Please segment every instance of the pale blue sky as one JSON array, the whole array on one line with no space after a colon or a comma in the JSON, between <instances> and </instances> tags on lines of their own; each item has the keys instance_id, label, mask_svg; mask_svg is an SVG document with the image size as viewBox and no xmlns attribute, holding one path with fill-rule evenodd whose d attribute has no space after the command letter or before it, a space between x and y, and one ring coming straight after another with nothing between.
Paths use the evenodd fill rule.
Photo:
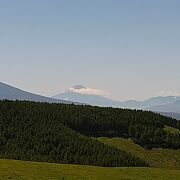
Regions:
<instances>
[{"instance_id":1,"label":"pale blue sky","mask_svg":"<svg viewBox=\"0 0 180 180\"><path fill-rule=\"evenodd\" d=\"M120 100L127 99L144 99L156 95L180 95L180 6L180 0L0 0L0 81L14 85L23 89L48 96L53 95L76 84L83 84L89 87L103 90L109 93L112 98Z\"/></svg>"}]
</instances>

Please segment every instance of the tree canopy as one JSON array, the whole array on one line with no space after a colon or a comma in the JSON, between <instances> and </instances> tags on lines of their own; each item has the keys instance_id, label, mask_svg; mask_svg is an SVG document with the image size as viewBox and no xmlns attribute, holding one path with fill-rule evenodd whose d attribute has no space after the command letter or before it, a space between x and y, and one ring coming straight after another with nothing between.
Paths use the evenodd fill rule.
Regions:
<instances>
[{"instance_id":1,"label":"tree canopy","mask_svg":"<svg viewBox=\"0 0 180 180\"><path fill-rule=\"evenodd\" d=\"M145 112L136 110L132 110L113 108L105 108L89 106L84 106L57 104L39 103L23 101L12 101L4 100L0 102L0 158L8 158L26 160L65 163L105 166L149 166L144 161L136 157L131 154L106 145L92 137L121 137L132 138L137 143L148 148L155 147L178 148L180 147L179 134L170 134L162 129L166 126L180 128L180 123L174 119L165 117L151 112Z\"/></svg>"}]
</instances>

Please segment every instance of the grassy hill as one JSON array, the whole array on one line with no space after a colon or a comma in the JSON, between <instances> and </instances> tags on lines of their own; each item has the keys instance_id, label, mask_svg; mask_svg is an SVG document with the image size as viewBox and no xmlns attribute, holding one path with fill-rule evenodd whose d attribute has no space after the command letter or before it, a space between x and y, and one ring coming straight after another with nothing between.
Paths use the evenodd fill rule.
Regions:
<instances>
[{"instance_id":1,"label":"grassy hill","mask_svg":"<svg viewBox=\"0 0 180 180\"><path fill-rule=\"evenodd\" d=\"M28 162L24 161L6 160L0 160L0 179L3 180L7 179L20 180L18 179L25 180L50 180L48 179L58 180L107 180L111 179L116 180L141 180L139 179L148 180L176 180L180 179L180 170L171 170L155 168L107 168L88 166L72 165L52 164L44 163Z\"/></svg>"},{"instance_id":2,"label":"grassy hill","mask_svg":"<svg viewBox=\"0 0 180 180\"><path fill-rule=\"evenodd\" d=\"M152 167L172 168L176 168L180 169L180 149L176 150L171 149L155 148L151 150L146 149L134 143L133 142L131 139L119 138L107 138L103 137L105 138L99 138L98 137L99 141L112 146L131 153L139 157L144 160ZM172 128L169 129L172 131Z\"/></svg>"},{"instance_id":3,"label":"grassy hill","mask_svg":"<svg viewBox=\"0 0 180 180\"><path fill-rule=\"evenodd\" d=\"M166 126L165 126L164 130L167 132L174 134L180 134L180 130L172 127Z\"/></svg>"}]
</instances>

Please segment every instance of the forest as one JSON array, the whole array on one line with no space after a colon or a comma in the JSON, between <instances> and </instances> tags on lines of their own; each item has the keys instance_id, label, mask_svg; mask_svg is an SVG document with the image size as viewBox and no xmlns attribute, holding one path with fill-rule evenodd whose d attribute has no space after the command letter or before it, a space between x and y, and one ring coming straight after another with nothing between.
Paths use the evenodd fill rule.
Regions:
<instances>
[{"instance_id":1,"label":"forest","mask_svg":"<svg viewBox=\"0 0 180 180\"><path fill-rule=\"evenodd\" d=\"M140 167L149 165L139 158L129 153L104 144L95 139L97 137L120 137L131 138L134 142L139 144L144 147L149 148L158 147L180 149L180 135L164 131L164 127L168 126L180 129L180 122L174 119L150 112L135 110L112 108L105 108L82 105L77 105L53 104L22 101L16 101L2 100L0 103L0 158L4 158L24 160L61 163L90 165L107 167L134 166Z\"/></svg>"}]
</instances>

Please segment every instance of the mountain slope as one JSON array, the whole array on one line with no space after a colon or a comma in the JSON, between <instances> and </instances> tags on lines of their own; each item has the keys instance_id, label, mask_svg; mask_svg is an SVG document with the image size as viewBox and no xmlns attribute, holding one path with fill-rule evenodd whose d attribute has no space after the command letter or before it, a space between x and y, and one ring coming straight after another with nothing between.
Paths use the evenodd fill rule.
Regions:
<instances>
[{"instance_id":1,"label":"mountain slope","mask_svg":"<svg viewBox=\"0 0 180 180\"><path fill-rule=\"evenodd\" d=\"M46 97L31 93L27 92L22 90L0 82L0 98L1 100L5 99L12 100L23 100L39 102L57 103L61 103L70 104L73 102L63 100L55 99Z\"/></svg>"},{"instance_id":2,"label":"mountain slope","mask_svg":"<svg viewBox=\"0 0 180 180\"><path fill-rule=\"evenodd\" d=\"M176 102L164 105L160 105L147 108L147 110L150 110L156 112L163 112L161 113L165 112L168 112L169 113L170 116L170 113L169 112L174 113L180 113L180 100L179 100L177 101Z\"/></svg>"}]
</instances>

